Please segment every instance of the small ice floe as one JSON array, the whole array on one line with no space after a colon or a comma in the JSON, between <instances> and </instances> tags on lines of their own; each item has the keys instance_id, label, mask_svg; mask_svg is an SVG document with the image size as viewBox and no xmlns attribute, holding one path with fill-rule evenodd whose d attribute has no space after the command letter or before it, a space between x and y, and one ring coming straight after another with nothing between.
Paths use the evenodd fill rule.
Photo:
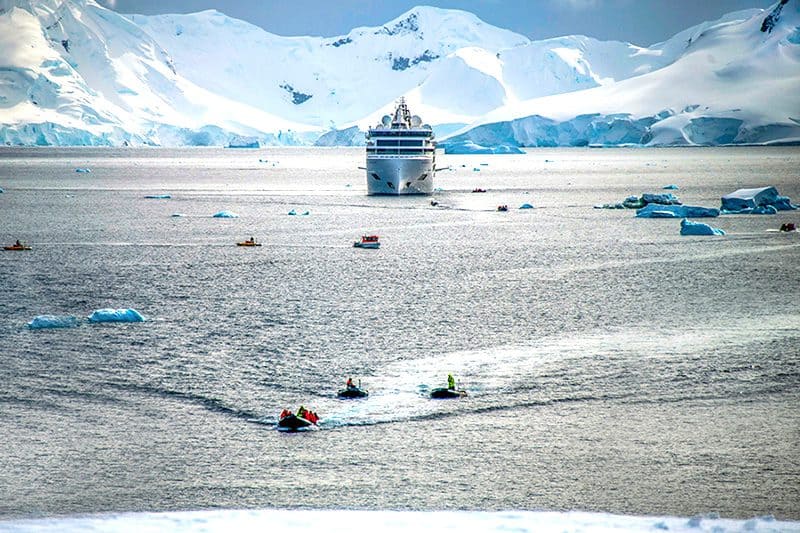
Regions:
<instances>
[{"instance_id":1,"label":"small ice floe","mask_svg":"<svg viewBox=\"0 0 800 533\"><path fill-rule=\"evenodd\" d=\"M146 320L138 311L129 308L127 309L100 309L96 310L90 315L88 317L89 322L142 322Z\"/></svg>"},{"instance_id":2,"label":"small ice floe","mask_svg":"<svg viewBox=\"0 0 800 533\"><path fill-rule=\"evenodd\" d=\"M239 215L229 211L225 211L223 210L212 215L213 218L239 218Z\"/></svg>"},{"instance_id":3,"label":"small ice floe","mask_svg":"<svg viewBox=\"0 0 800 533\"><path fill-rule=\"evenodd\" d=\"M721 210L723 214L775 214L779 211L800 209L800 206L792 204L789 197L779 195L777 189L773 186L766 187L745 189L739 189L727 195L721 197Z\"/></svg>"},{"instance_id":4,"label":"small ice floe","mask_svg":"<svg viewBox=\"0 0 800 533\"><path fill-rule=\"evenodd\" d=\"M4 193L5 192L3 188L0 188L0 193Z\"/></svg>"},{"instance_id":5,"label":"small ice floe","mask_svg":"<svg viewBox=\"0 0 800 533\"><path fill-rule=\"evenodd\" d=\"M76 174L77 173L90 173L92 172L91 169L87 168L79 167L75 169Z\"/></svg>"},{"instance_id":6,"label":"small ice floe","mask_svg":"<svg viewBox=\"0 0 800 533\"><path fill-rule=\"evenodd\" d=\"M665 186L661 189L668 190L677 190L680 188L676 185L674 184L670 184Z\"/></svg>"},{"instance_id":7,"label":"small ice floe","mask_svg":"<svg viewBox=\"0 0 800 533\"><path fill-rule=\"evenodd\" d=\"M186 215L182 213L174 213L170 216L173 217L185 217Z\"/></svg>"},{"instance_id":8,"label":"small ice floe","mask_svg":"<svg viewBox=\"0 0 800 533\"><path fill-rule=\"evenodd\" d=\"M291 216L293 216L297 215L296 211L295 209L291 209L287 214Z\"/></svg>"},{"instance_id":9,"label":"small ice floe","mask_svg":"<svg viewBox=\"0 0 800 533\"><path fill-rule=\"evenodd\" d=\"M473 172L480 172L481 169L478 167L473 167Z\"/></svg>"},{"instance_id":10,"label":"small ice floe","mask_svg":"<svg viewBox=\"0 0 800 533\"><path fill-rule=\"evenodd\" d=\"M694 222L684 218L681 222L681 228L680 233L682 236L691 235L698 235L702 236L709 235L725 235L724 231L720 229L711 227L710 225L704 223Z\"/></svg>"},{"instance_id":11,"label":"small ice floe","mask_svg":"<svg viewBox=\"0 0 800 533\"><path fill-rule=\"evenodd\" d=\"M79 326L79 320L74 316L46 315L40 315L33 318L33 320L27 323L28 327L31 329L70 328Z\"/></svg>"},{"instance_id":12,"label":"small ice floe","mask_svg":"<svg viewBox=\"0 0 800 533\"><path fill-rule=\"evenodd\" d=\"M520 205L519 209L532 209L535 207L529 203L522 203L524 204Z\"/></svg>"},{"instance_id":13,"label":"small ice floe","mask_svg":"<svg viewBox=\"0 0 800 533\"><path fill-rule=\"evenodd\" d=\"M719 209L699 206L649 204L644 207L636 211L636 218L687 218L718 217L720 213ZM667 212L671 212L675 216L666 215Z\"/></svg>"},{"instance_id":14,"label":"small ice floe","mask_svg":"<svg viewBox=\"0 0 800 533\"><path fill-rule=\"evenodd\" d=\"M310 215L310 210L309 212L308 210L304 212L300 215L302 216L306 216Z\"/></svg>"},{"instance_id":15,"label":"small ice floe","mask_svg":"<svg viewBox=\"0 0 800 533\"><path fill-rule=\"evenodd\" d=\"M148 199L170 199L172 195L166 194L157 194L155 195L146 195L145 198Z\"/></svg>"}]
</instances>

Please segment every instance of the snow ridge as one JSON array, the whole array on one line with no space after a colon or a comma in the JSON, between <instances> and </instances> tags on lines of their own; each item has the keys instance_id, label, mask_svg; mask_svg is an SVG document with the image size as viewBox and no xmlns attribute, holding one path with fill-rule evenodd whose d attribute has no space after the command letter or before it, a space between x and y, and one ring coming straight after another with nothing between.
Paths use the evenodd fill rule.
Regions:
<instances>
[{"instance_id":1,"label":"snow ridge","mask_svg":"<svg viewBox=\"0 0 800 533\"><path fill-rule=\"evenodd\" d=\"M243 137L265 144L363 144L362 132L390 109L397 97L404 96L413 110L440 131L454 132L445 144L521 147L575 145L676 145L792 143L800 141L800 0L779 0L769 10L743 10L684 30L667 41L646 47L576 35L538 41L489 25L465 11L419 6L378 27L361 27L335 38L278 36L214 10L185 15L123 16L91 0L0 0L0 143L55 145L227 145Z\"/></svg>"}]
</instances>

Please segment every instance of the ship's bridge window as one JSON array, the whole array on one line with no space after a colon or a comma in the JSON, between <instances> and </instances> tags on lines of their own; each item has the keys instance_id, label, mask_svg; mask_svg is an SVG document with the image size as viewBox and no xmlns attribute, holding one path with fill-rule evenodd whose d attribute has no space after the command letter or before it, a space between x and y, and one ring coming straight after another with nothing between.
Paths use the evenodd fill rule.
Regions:
<instances>
[{"instance_id":1,"label":"ship's bridge window","mask_svg":"<svg viewBox=\"0 0 800 533\"><path fill-rule=\"evenodd\" d=\"M407 146L409 147L420 146L424 145L422 140L400 140L399 142L400 146Z\"/></svg>"}]
</instances>

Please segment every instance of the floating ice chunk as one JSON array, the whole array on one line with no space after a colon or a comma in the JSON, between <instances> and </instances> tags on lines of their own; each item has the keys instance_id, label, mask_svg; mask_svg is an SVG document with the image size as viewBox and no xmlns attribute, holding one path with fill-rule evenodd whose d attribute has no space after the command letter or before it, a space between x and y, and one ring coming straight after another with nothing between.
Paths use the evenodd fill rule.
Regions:
<instances>
[{"instance_id":1,"label":"floating ice chunk","mask_svg":"<svg viewBox=\"0 0 800 533\"><path fill-rule=\"evenodd\" d=\"M703 223L693 222L685 218L681 222L681 227L680 234L684 236L689 235L725 235L724 231L720 229L711 227L710 225Z\"/></svg>"},{"instance_id":2,"label":"floating ice chunk","mask_svg":"<svg viewBox=\"0 0 800 533\"><path fill-rule=\"evenodd\" d=\"M166 194L159 194L157 195L146 195L145 198L148 199L170 199L172 195Z\"/></svg>"},{"instance_id":3,"label":"floating ice chunk","mask_svg":"<svg viewBox=\"0 0 800 533\"><path fill-rule=\"evenodd\" d=\"M4 193L5 192L3 188L0 188L0 193Z\"/></svg>"},{"instance_id":4,"label":"floating ice chunk","mask_svg":"<svg viewBox=\"0 0 800 533\"><path fill-rule=\"evenodd\" d=\"M229 211L221 211L212 215L213 218L239 218L239 215Z\"/></svg>"},{"instance_id":5,"label":"floating ice chunk","mask_svg":"<svg viewBox=\"0 0 800 533\"><path fill-rule=\"evenodd\" d=\"M768 187L744 189L739 189L731 193L721 197L722 204L721 208L728 211L737 211L762 205L772 205L778 198L778 190L774 187Z\"/></svg>"},{"instance_id":6,"label":"floating ice chunk","mask_svg":"<svg viewBox=\"0 0 800 533\"><path fill-rule=\"evenodd\" d=\"M622 203L623 207L628 208L635 208L637 209L645 206L647 204L637 196L628 196Z\"/></svg>"},{"instance_id":7,"label":"floating ice chunk","mask_svg":"<svg viewBox=\"0 0 800 533\"><path fill-rule=\"evenodd\" d=\"M77 327L79 323L78 319L74 316L44 315L40 315L35 317L34 317L32 321L27 323L28 327L31 329L68 328L73 327Z\"/></svg>"},{"instance_id":8,"label":"floating ice chunk","mask_svg":"<svg viewBox=\"0 0 800 533\"><path fill-rule=\"evenodd\" d=\"M644 207L636 211L636 217L641 218L664 218L664 212L670 212L675 213L677 217L684 218L690 217L694 218L709 217L717 217L720 213L719 209L697 206L649 204ZM654 217L652 213L656 211L661 212Z\"/></svg>"},{"instance_id":9,"label":"floating ice chunk","mask_svg":"<svg viewBox=\"0 0 800 533\"><path fill-rule=\"evenodd\" d=\"M130 309L102 309L96 310L87 318L91 322L142 322L146 319L137 311L129 308Z\"/></svg>"},{"instance_id":10,"label":"floating ice chunk","mask_svg":"<svg viewBox=\"0 0 800 533\"><path fill-rule=\"evenodd\" d=\"M625 209L625 205L622 204L624 203L608 203L604 204L598 204L593 206L594 209Z\"/></svg>"},{"instance_id":11,"label":"floating ice chunk","mask_svg":"<svg viewBox=\"0 0 800 533\"><path fill-rule=\"evenodd\" d=\"M91 169L87 168L83 168L79 167L80 168L76 168L75 171L77 173L90 173L92 172Z\"/></svg>"},{"instance_id":12,"label":"floating ice chunk","mask_svg":"<svg viewBox=\"0 0 800 533\"><path fill-rule=\"evenodd\" d=\"M792 204L789 197L779 195L777 189L773 186L768 187L745 189L740 189L721 197L721 208L724 214L774 214L771 209L764 210L763 208L770 207L779 210L795 210L800 207Z\"/></svg>"},{"instance_id":13,"label":"floating ice chunk","mask_svg":"<svg viewBox=\"0 0 800 533\"><path fill-rule=\"evenodd\" d=\"M681 218L681 216L676 213L671 211L659 210L652 210L649 218Z\"/></svg>"},{"instance_id":14,"label":"floating ice chunk","mask_svg":"<svg viewBox=\"0 0 800 533\"><path fill-rule=\"evenodd\" d=\"M297 214L295 209L291 209L287 214L293 216Z\"/></svg>"},{"instance_id":15,"label":"floating ice chunk","mask_svg":"<svg viewBox=\"0 0 800 533\"><path fill-rule=\"evenodd\" d=\"M474 167L473 170L475 172L479 172L481 169L478 167Z\"/></svg>"},{"instance_id":16,"label":"floating ice chunk","mask_svg":"<svg viewBox=\"0 0 800 533\"><path fill-rule=\"evenodd\" d=\"M173 217L185 217L186 215L182 213L174 213L170 216Z\"/></svg>"},{"instance_id":17,"label":"floating ice chunk","mask_svg":"<svg viewBox=\"0 0 800 533\"><path fill-rule=\"evenodd\" d=\"M670 184L663 187L664 190L677 190L680 188L676 185L674 184Z\"/></svg>"},{"instance_id":18,"label":"floating ice chunk","mask_svg":"<svg viewBox=\"0 0 800 533\"><path fill-rule=\"evenodd\" d=\"M306 216L310 215L310 211L306 210L308 211L303 212L301 216Z\"/></svg>"},{"instance_id":19,"label":"floating ice chunk","mask_svg":"<svg viewBox=\"0 0 800 533\"><path fill-rule=\"evenodd\" d=\"M528 203L524 203L518 208L521 209L533 209L534 207L534 206Z\"/></svg>"},{"instance_id":20,"label":"floating ice chunk","mask_svg":"<svg viewBox=\"0 0 800 533\"><path fill-rule=\"evenodd\" d=\"M678 198L671 193L653 194L655 193L644 193L641 197L642 202L646 204L650 204L652 203L664 205L680 205L681 203Z\"/></svg>"}]
</instances>

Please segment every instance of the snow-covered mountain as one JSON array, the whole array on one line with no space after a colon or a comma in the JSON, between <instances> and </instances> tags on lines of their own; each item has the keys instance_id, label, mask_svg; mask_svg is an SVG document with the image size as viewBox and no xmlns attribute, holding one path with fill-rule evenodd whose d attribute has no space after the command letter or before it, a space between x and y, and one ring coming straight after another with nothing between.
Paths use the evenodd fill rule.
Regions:
<instances>
[{"instance_id":1,"label":"snow-covered mountain","mask_svg":"<svg viewBox=\"0 0 800 533\"><path fill-rule=\"evenodd\" d=\"M507 152L508 146L619 145L691 145L800 143L800 0L782 0L765 12L752 13L743 20L731 16L683 33L654 49L669 50L678 57L662 67L638 76L586 90L508 103L451 136L448 141L452 150L472 151L481 146L491 151L502 145Z\"/></svg>"},{"instance_id":2,"label":"snow-covered mountain","mask_svg":"<svg viewBox=\"0 0 800 533\"><path fill-rule=\"evenodd\" d=\"M647 48L576 35L533 42L523 36L489 25L468 12L419 6L378 28L357 28L340 38L281 37L212 10L188 15L122 16L90 0L0 0L0 142L11 144L225 144L245 136L269 144L344 144L364 142L359 131L376 122L404 95L413 111L435 126L440 135L470 124L451 139L451 144L600 144L631 143L762 142L798 137L788 116L798 116L799 0L784 0L768 11L742 11L688 29L669 40ZM751 132L746 135L718 135L719 118L729 118L725 113L737 113L738 127ZM776 11L770 32L761 32L762 21ZM585 129L614 131L592 137ZM679 136L682 126L698 134Z\"/></svg>"}]
</instances>

